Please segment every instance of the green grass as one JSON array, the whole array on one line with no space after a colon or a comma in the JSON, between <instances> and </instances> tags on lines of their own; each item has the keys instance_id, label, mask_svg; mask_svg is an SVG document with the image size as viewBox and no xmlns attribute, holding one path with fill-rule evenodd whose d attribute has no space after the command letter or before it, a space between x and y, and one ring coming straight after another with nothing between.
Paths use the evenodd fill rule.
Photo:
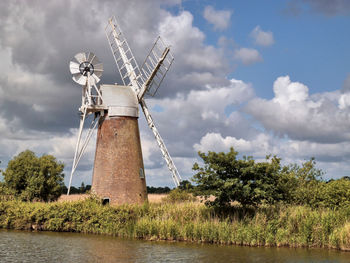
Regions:
<instances>
[{"instance_id":1,"label":"green grass","mask_svg":"<svg viewBox=\"0 0 350 263\"><path fill-rule=\"evenodd\" d=\"M13 200L0 202L0 228L27 230L62 231L102 234L153 240L171 240L257 246L323 247L346 250L350 249L350 207L339 210L323 209L316 209L300 206L277 206L263 207L256 209L244 209L236 206L229 211L219 212L200 204L192 202L113 206L103 206L97 201L91 198L83 201L55 203L32 203Z\"/></svg>"}]
</instances>

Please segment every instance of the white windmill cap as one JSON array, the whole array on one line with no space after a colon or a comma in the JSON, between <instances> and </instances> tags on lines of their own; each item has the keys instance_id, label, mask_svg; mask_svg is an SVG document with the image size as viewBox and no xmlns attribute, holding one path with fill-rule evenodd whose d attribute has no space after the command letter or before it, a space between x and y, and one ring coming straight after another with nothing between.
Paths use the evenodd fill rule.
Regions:
<instances>
[{"instance_id":1,"label":"white windmill cap","mask_svg":"<svg viewBox=\"0 0 350 263\"><path fill-rule=\"evenodd\" d=\"M138 105L139 103L136 94L131 86L111 85L101 85L100 88L102 94L102 98L104 106L108 107L108 114L110 117L115 116L122 116L139 117L139 109Z\"/></svg>"}]
</instances>

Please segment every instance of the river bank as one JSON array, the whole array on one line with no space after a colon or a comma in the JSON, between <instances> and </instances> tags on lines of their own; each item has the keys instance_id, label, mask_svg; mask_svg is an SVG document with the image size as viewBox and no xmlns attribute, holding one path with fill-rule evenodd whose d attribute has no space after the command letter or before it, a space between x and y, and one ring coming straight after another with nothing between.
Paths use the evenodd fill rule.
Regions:
<instances>
[{"instance_id":1,"label":"river bank","mask_svg":"<svg viewBox=\"0 0 350 263\"><path fill-rule=\"evenodd\" d=\"M336 210L326 209L312 209L308 207L296 206L271 206L254 209L233 208L232 211L220 214L201 204L189 202L176 204L166 203L153 203L141 205L103 206L96 200L91 198L81 201L45 203L31 203L16 201L0 201L0 228L9 229L47 231L91 233L152 240L162 240L200 242L254 246L318 247L345 250L350 250L350 208Z\"/></svg>"}]
</instances>

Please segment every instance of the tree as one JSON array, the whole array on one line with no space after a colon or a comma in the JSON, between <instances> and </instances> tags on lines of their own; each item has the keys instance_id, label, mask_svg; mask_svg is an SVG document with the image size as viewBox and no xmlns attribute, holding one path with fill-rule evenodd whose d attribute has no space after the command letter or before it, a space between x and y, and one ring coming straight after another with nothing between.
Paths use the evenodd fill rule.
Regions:
<instances>
[{"instance_id":1,"label":"tree","mask_svg":"<svg viewBox=\"0 0 350 263\"><path fill-rule=\"evenodd\" d=\"M194 188L190 181L186 180L182 180L179 185L178 187L180 190L189 191L193 189Z\"/></svg>"},{"instance_id":2,"label":"tree","mask_svg":"<svg viewBox=\"0 0 350 263\"><path fill-rule=\"evenodd\" d=\"M6 187L13 191L15 195L19 197L23 200L31 201L36 200L51 201L57 199L61 194L64 176L63 172L64 164L57 161L55 157L51 155L44 155L38 158L31 150L27 150L22 152L9 161L8 166L4 173L4 179Z\"/></svg>"},{"instance_id":3,"label":"tree","mask_svg":"<svg viewBox=\"0 0 350 263\"><path fill-rule=\"evenodd\" d=\"M207 196L212 195L216 196L215 201L207 201L207 204L221 207L229 205L233 201L237 201L244 206L250 205L255 206L263 202L268 203L273 203L282 199L282 195L280 189L278 189L278 178L281 168L280 163L280 159L276 157L267 156L266 161L257 163L250 157L244 157L240 160L237 158L238 153L232 147L228 153L220 152L218 153L209 151L208 154L200 152L198 153L205 165L201 166L196 162L192 169L197 172L192 179L197 185L194 194Z\"/></svg>"},{"instance_id":4,"label":"tree","mask_svg":"<svg viewBox=\"0 0 350 263\"><path fill-rule=\"evenodd\" d=\"M312 158L308 161L306 161L300 166L296 164L289 165L286 169L288 176L289 182L285 192L289 195L285 199L286 202L298 205L303 205L318 206L318 203L320 203L322 196L321 190L324 183L322 180L323 171L316 168L316 162L314 158Z\"/></svg>"},{"instance_id":5,"label":"tree","mask_svg":"<svg viewBox=\"0 0 350 263\"><path fill-rule=\"evenodd\" d=\"M80 187L79 188L80 193L85 193L85 186L84 182L82 182Z\"/></svg>"}]
</instances>

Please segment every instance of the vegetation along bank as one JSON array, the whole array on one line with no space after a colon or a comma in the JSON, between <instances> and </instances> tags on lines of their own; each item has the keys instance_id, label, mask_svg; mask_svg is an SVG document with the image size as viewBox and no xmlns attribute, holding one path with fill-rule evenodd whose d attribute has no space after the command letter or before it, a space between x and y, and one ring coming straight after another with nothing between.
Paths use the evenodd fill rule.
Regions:
<instances>
[{"instance_id":1,"label":"vegetation along bank","mask_svg":"<svg viewBox=\"0 0 350 263\"><path fill-rule=\"evenodd\" d=\"M172 190L161 203L147 203L143 205L103 206L100 199L92 197L82 201L68 202L54 202L63 191L63 165L52 156L45 155L38 158L31 150L21 153L9 162L7 169L3 172L4 182L0 184L0 228L11 229L53 231L64 231L99 234L154 240L170 240L256 246L321 247L350 250L350 178L346 177L327 181L322 178L323 172L316 168L314 159L307 161L301 165L281 165L281 160L275 156L268 156L264 162L257 162L251 157L238 158L238 153L232 149L227 153L199 153L202 162L193 166L195 173L192 179L195 185L187 181L183 181L178 189ZM208 197L206 204L199 203L194 196Z\"/></svg>"},{"instance_id":2,"label":"vegetation along bank","mask_svg":"<svg viewBox=\"0 0 350 263\"><path fill-rule=\"evenodd\" d=\"M8 229L54 231L63 231L112 235L122 237L128 237L152 240L172 240L256 246L322 247L350 250L350 209L333 210L328 208L312 208L304 206L270 206L251 209L239 207L234 207L222 214L215 211L214 207L208 207L194 202L149 204L142 205L104 206L98 200L91 198L83 201L44 203L31 203L13 200L0 202L0 227Z\"/></svg>"}]
</instances>

